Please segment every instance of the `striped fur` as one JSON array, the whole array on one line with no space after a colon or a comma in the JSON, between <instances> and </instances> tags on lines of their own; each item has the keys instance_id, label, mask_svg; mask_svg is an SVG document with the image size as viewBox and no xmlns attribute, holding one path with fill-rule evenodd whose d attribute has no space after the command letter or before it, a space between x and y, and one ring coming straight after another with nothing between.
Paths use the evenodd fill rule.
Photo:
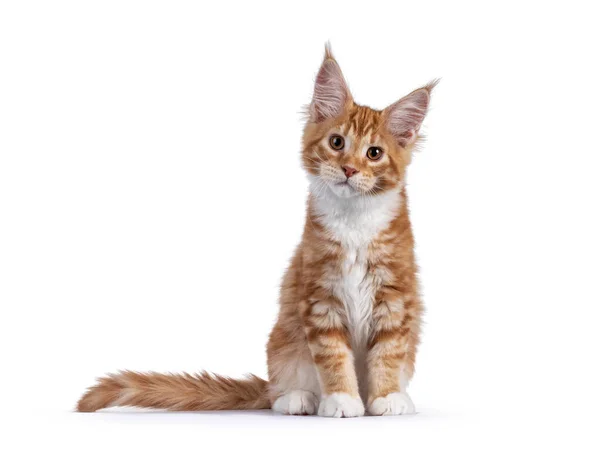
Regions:
<instances>
[{"instance_id":1,"label":"striped fur","mask_svg":"<svg viewBox=\"0 0 600 450\"><path fill-rule=\"evenodd\" d=\"M244 380L236 380L204 372L196 375L180 374L139 373L129 370L99 378L97 385L89 389L80 400L76 410L83 412L91 412L99 409L116 406L133 406L181 411L267 409L271 407L266 395L268 382L255 376L250 376Z\"/></svg>"},{"instance_id":2,"label":"striped fur","mask_svg":"<svg viewBox=\"0 0 600 450\"><path fill-rule=\"evenodd\" d=\"M415 408L405 389L413 374L423 308L419 297L413 239L404 184L406 168L410 162L420 127L428 108L433 83L413 92L384 110L378 111L355 103L331 51L327 48L325 58L316 79L314 97L309 107L303 142L302 163L309 176L310 186L306 222L301 242L282 281L279 317L271 333L267 347L269 382L253 376L245 380L236 380L204 373L197 375L169 375L150 373L123 372L103 378L83 396L78 405L78 411L92 411L110 406L135 406L176 410L272 409L285 414L316 414L334 417L362 416L366 411L375 415L412 413ZM380 148L382 156L378 159L368 158L370 147ZM343 138L343 148L332 147L332 137Z\"/></svg>"}]
</instances>

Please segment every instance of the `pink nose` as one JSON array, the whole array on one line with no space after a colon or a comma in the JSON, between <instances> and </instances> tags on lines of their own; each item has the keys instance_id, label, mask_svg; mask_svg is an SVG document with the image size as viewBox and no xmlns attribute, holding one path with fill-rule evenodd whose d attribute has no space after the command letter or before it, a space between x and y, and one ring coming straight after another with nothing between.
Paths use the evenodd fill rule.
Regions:
<instances>
[{"instance_id":1,"label":"pink nose","mask_svg":"<svg viewBox=\"0 0 600 450\"><path fill-rule=\"evenodd\" d=\"M347 178L349 178L358 173L358 170L350 166L344 165L342 168Z\"/></svg>"}]
</instances>

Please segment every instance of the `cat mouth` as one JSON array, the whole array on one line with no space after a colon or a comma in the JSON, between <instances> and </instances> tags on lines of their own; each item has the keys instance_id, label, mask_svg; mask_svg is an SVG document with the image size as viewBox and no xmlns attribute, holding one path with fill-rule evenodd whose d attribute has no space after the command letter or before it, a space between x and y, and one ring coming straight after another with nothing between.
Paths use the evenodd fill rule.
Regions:
<instances>
[{"instance_id":1,"label":"cat mouth","mask_svg":"<svg viewBox=\"0 0 600 450\"><path fill-rule=\"evenodd\" d=\"M344 181L335 182L334 185L336 188L344 190L348 190L353 193L354 193L358 192L357 188L352 185L349 181L348 179Z\"/></svg>"},{"instance_id":2,"label":"cat mouth","mask_svg":"<svg viewBox=\"0 0 600 450\"><path fill-rule=\"evenodd\" d=\"M350 184L348 180L344 181L343 181L335 183L336 186L341 187L339 188L345 187L351 190L352 191L356 191L356 188Z\"/></svg>"}]
</instances>

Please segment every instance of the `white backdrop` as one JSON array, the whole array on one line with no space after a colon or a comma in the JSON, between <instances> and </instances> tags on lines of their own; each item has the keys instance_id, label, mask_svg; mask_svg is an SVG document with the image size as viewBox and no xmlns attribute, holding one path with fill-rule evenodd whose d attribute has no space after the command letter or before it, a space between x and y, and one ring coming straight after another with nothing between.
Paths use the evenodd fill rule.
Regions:
<instances>
[{"instance_id":1,"label":"white backdrop","mask_svg":"<svg viewBox=\"0 0 600 450\"><path fill-rule=\"evenodd\" d=\"M217 445L273 448L377 445L399 448L517 448L567 444L573 448L598 448L598 347L600 223L598 208L600 151L598 132L599 77L597 12L591 2L503 2L496 7L483 2L171 2L123 1L8 1L0 3L0 272L3 448L212 448ZM71 413L77 398L96 376L118 369L184 371L206 369L227 375L266 374L264 345L276 316L278 283L302 231L307 183L299 166L302 106L308 102L326 39L330 41L357 101L381 108L433 78L442 77L424 126L429 139L409 170L409 192L427 315L416 375L410 391L420 413L416 416L343 420L278 417L267 412L181 414L117 412L85 415Z\"/></svg>"}]
</instances>

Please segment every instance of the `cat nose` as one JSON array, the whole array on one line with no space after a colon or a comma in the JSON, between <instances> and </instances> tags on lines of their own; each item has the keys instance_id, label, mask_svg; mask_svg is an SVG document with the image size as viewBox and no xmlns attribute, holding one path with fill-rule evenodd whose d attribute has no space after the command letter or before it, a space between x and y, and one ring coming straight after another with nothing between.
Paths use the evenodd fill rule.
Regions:
<instances>
[{"instance_id":1,"label":"cat nose","mask_svg":"<svg viewBox=\"0 0 600 450\"><path fill-rule=\"evenodd\" d=\"M349 178L358 173L358 170L350 166L344 165L342 168L347 178Z\"/></svg>"}]
</instances>

